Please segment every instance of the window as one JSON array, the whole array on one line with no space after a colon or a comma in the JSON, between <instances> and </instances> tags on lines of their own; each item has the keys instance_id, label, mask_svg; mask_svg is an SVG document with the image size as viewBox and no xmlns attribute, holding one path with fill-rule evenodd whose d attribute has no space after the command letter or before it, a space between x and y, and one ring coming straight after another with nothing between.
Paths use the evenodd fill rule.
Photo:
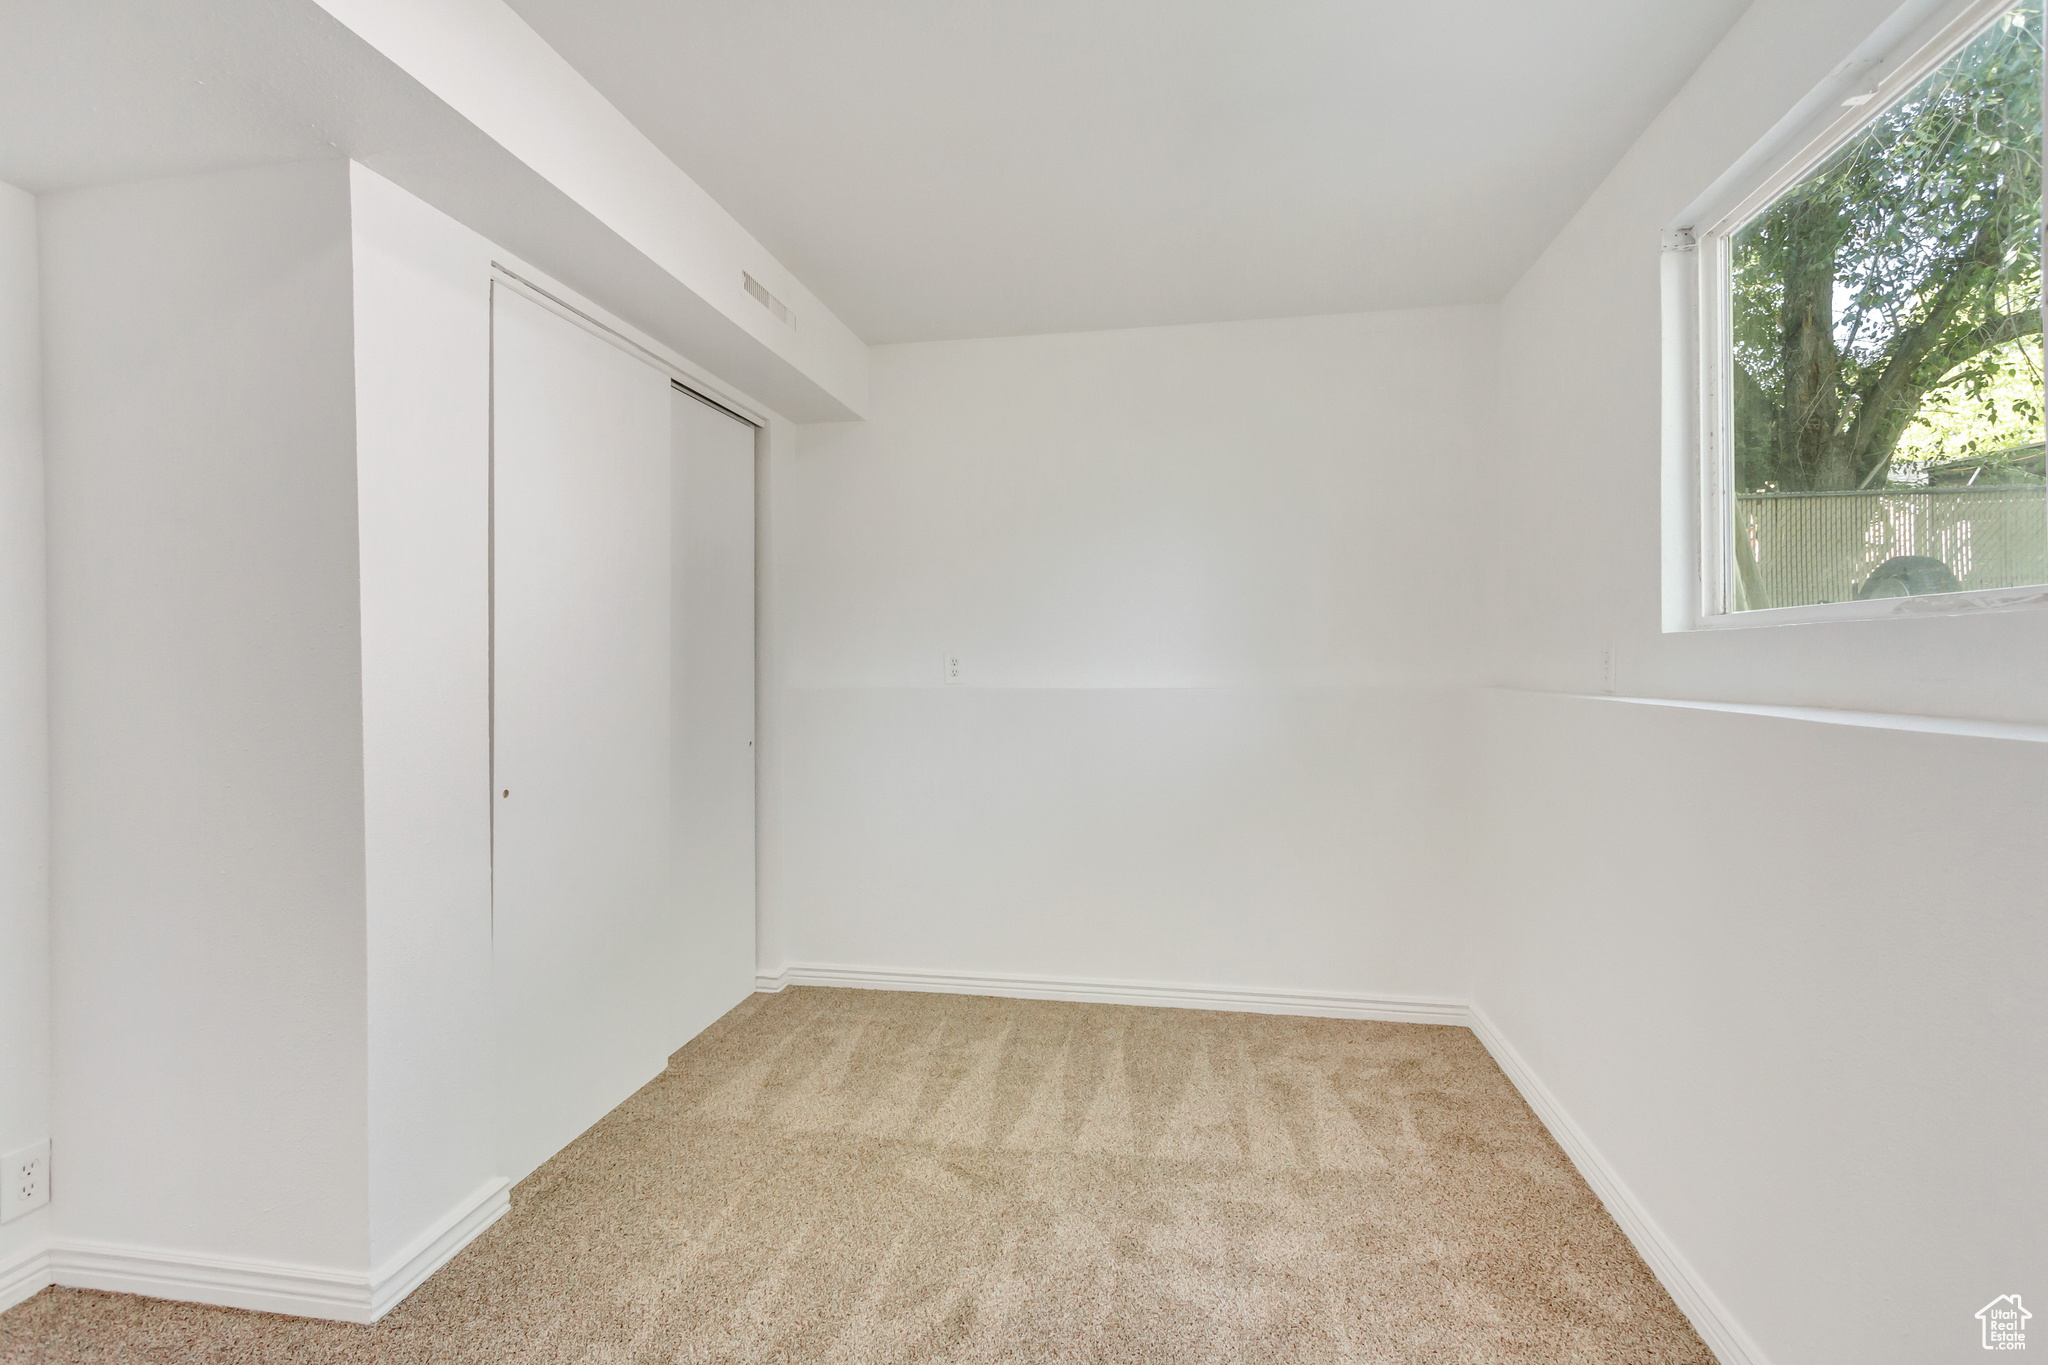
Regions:
<instances>
[{"instance_id":1,"label":"window","mask_svg":"<svg viewBox=\"0 0 2048 1365\"><path fill-rule=\"evenodd\" d=\"M1701 387L1699 625L1765 611L1779 620L1899 610L1897 598L1950 596L1912 609L1987 605L2039 596L2048 579L2048 468L2044 468L2042 316L2042 0L1970 5L1880 85L1834 103L1833 125L1697 239Z\"/></svg>"}]
</instances>

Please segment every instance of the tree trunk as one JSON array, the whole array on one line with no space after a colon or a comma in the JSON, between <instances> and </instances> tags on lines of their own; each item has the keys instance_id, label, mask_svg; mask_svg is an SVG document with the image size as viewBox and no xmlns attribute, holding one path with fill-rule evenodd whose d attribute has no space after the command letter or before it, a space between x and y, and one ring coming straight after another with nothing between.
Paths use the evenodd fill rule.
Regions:
<instances>
[{"instance_id":1,"label":"tree trunk","mask_svg":"<svg viewBox=\"0 0 2048 1365\"><path fill-rule=\"evenodd\" d=\"M1800 488L1852 487L1846 468L1838 471L1837 440L1841 422L1841 358L1833 335L1836 258L1849 222L1834 200L1817 195L1790 207L1785 214L1784 290L1780 323L1781 362L1784 386L1776 433L1776 464L1781 486Z\"/></svg>"}]
</instances>

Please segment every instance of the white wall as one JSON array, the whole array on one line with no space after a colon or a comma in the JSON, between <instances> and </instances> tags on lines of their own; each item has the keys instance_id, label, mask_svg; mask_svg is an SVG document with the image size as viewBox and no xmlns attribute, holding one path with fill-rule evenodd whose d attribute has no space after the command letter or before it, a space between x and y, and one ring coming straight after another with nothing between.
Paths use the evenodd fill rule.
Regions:
<instances>
[{"instance_id":1,"label":"white wall","mask_svg":"<svg viewBox=\"0 0 2048 1365\"><path fill-rule=\"evenodd\" d=\"M494 1078L490 655L491 296L495 246L372 172L339 160L49 195L42 200L51 482L55 1119L63 1198L53 1211L58 1281L353 1318L377 1313L459 1243L504 1210ZM254 1289L179 1270L207 1257L287 1269ZM664 437L673 393L657 371L629 359L646 377ZM107 1245L139 1250L113 1269Z\"/></svg>"},{"instance_id":2,"label":"white wall","mask_svg":"<svg viewBox=\"0 0 2048 1365\"><path fill-rule=\"evenodd\" d=\"M490 243L368 170L349 167L353 242L356 469L360 543L368 1004L370 1261L378 1267L494 1178L489 664Z\"/></svg>"},{"instance_id":3,"label":"white wall","mask_svg":"<svg viewBox=\"0 0 2048 1365\"><path fill-rule=\"evenodd\" d=\"M1599 691L1601 647L1616 644L1622 694L1978 718L2048 719L2048 612L1667 634L1660 631L1660 232L1890 16L1896 0L1759 0L1502 305L1500 447L1489 467L1497 551L1487 575L1490 644L1482 675L1511 689L1476 697L1474 828L1490 855L1473 869L1474 996L1765 1357L1779 1362L1955 1360L1978 1351L1974 1311L1995 1295L2042 1283L2048 1202L2039 1171L2044 1022L2030 967L2042 959L2040 830L2048 810L2042 745L1535 694Z\"/></svg>"},{"instance_id":4,"label":"white wall","mask_svg":"<svg viewBox=\"0 0 2048 1365\"><path fill-rule=\"evenodd\" d=\"M2039 847L2048 794L2048 742L1923 733L1697 709L1499 691L1479 694L1474 750L1487 756L1479 825L1487 848L1475 997L1767 1359L1780 1362L1923 1362L1960 1359L1979 1350L1974 1312L1999 1293L2024 1292L2048 1277L2048 1175L2039 1158L2048 1112L2042 1055L2048 1008L2037 977L2048 950Z\"/></svg>"},{"instance_id":5,"label":"white wall","mask_svg":"<svg viewBox=\"0 0 2048 1365\"><path fill-rule=\"evenodd\" d=\"M0 184L0 1153L49 1136L48 807L45 602L44 487L36 211L33 196ZM49 1214L45 1209L0 1226L0 1280L11 1263L47 1242Z\"/></svg>"},{"instance_id":6,"label":"white wall","mask_svg":"<svg viewBox=\"0 0 2048 1365\"><path fill-rule=\"evenodd\" d=\"M1440 689L1470 666L1477 555L1454 532L1479 496L1495 358L1490 310L1445 310L879 348L873 353L868 423L803 427L798 448L770 462L771 739L764 800L763 968L820 963L1382 993L1456 994L1463 984L1453 919L1437 891L1446 855L1436 838L1455 784L1453 707ZM962 656L964 683L940 687L941 656Z\"/></svg>"},{"instance_id":7,"label":"white wall","mask_svg":"<svg viewBox=\"0 0 2048 1365\"><path fill-rule=\"evenodd\" d=\"M361 1269L367 1256L363 710L347 167L340 160L50 195L41 199L49 481L53 860L56 1212L61 1239Z\"/></svg>"}]
</instances>

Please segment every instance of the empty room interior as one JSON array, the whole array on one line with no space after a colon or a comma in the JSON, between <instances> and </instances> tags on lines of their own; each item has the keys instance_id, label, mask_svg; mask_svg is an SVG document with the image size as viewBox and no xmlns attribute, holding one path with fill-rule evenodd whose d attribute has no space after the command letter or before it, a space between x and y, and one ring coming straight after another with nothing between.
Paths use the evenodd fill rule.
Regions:
<instances>
[{"instance_id":1,"label":"empty room interior","mask_svg":"<svg viewBox=\"0 0 2048 1365\"><path fill-rule=\"evenodd\" d=\"M2043 0L920 2L879 0L0 0L0 1358L10 1362L1157 1362L1927 1365L2025 1349L2048 1270L2048 480L2043 431Z\"/></svg>"}]
</instances>

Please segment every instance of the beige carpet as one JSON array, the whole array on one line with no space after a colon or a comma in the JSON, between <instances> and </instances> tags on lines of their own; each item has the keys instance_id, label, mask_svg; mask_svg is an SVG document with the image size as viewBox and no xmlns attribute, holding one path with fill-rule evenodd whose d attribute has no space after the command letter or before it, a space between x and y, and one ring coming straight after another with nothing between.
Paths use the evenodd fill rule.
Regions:
<instances>
[{"instance_id":1,"label":"beige carpet","mask_svg":"<svg viewBox=\"0 0 2048 1365\"><path fill-rule=\"evenodd\" d=\"M37 1362L848 1362L1702 1362L1713 1359L1470 1032L1463 1029L930 995L795 989L751 999L675 1056L669 1069L513 1192L513 1211L375 1327L353 1327L72 1290L49 1290L0 1318L4 1359Z\"/></svg>"}]
</instances>

